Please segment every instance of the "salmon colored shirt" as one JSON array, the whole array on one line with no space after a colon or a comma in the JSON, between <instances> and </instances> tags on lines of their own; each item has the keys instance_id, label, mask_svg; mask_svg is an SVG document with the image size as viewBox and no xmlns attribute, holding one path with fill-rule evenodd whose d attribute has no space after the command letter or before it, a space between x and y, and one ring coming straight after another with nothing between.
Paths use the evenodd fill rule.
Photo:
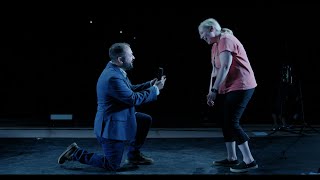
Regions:
<instances>
[{"instance_id":1,"label":"salmon colored shirt","mask_svg":"<svg viewBox=\"0 0 320 180\"><path fill-rule=\"evenodd\" d=\"M219 94L223 94L227 93L231 91L242 90L246 90L254 88L257 86L256 80L251 66L245 50L243 46L239 40L235 36L230 34L225 33L222 34L218 43L213 44L212 49L212 62L215 67L219 69L221 65L219 57L219 54L224 51L230 51L233 57L231 65L228 73L225 79L221 84L219 88Z\"/></svg>"}]
</instances>

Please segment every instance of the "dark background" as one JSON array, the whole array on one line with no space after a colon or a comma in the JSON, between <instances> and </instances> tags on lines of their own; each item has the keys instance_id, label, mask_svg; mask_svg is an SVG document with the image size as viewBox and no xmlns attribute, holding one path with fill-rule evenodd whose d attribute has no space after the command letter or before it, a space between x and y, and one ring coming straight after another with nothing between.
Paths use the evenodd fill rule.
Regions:
<instances>
[{"instance_id":1,"label":"dark background","mask_svg":"<svg viewBox=\"0 0 320 180\"><path fill-rule=\"evenodd\" d=\"M203 2L200 7L189 7L147 4L131 6L76 4L71 5L57 4L12 5L3 5L1 15L0 75L1 79L0 98L0 123L4 126L51 126L50 114L73 114L73 121L65 124L65 126L81 127L92 127L96 108L96 81L108 61L108 47L115 42L126 42L130 44L136 58L133 70L128 72L132 83L140 83L154 78L158 67L163 67L167 79L165 88L156 102L138 107L138 110L148 113L154 117L154 127L209 127L216 122L212 114L212 110L206 106L206 98L211 70L210 57L210 46L199 38L198 26L201 21L211 17L217 19L221 26L232 29L236 37L243 43L256 76L258 87L243 117L243 123L261 124L272 123L271 116L274 94L279 85L282 64L290 64L293 68L293 88L301 88L306 122L317 125L320 121L317 116L319 97L316 86L318 81L318 55L319 49L318 6L310 3L273 3L260 1L249 5L239 4L218 5L214 2L208 3Z\"/></svg>"}]
</instances>

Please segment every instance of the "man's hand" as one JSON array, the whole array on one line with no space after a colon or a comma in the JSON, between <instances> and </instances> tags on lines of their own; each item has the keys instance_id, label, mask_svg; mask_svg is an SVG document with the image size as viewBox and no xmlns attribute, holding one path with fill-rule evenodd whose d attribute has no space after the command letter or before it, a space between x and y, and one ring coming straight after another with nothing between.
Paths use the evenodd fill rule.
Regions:
<instances>
[{"instance_id":1,"label":"man's hand","mask_svg":"<svg viewBox=\"0 0 320 180\"><path fill-rule=\"evenodd\" d=\"M165 75L161 77L161 80L157 80L157 78L155 84L157 86L159 90L163 89L164 85L165 85L166 77Z\"/></svg>"},{"instance_id":2,"label":"man's hand","mask_svg":"<svg viewBox=\"0 0 320 180\"><path fill-rule=\"evenodd\" d=\"M151 80L150 84L151 82L151 86L155 85L155 84L157 80L157 78L153 78L155 79Z\"/></svg>"}]
</instances>

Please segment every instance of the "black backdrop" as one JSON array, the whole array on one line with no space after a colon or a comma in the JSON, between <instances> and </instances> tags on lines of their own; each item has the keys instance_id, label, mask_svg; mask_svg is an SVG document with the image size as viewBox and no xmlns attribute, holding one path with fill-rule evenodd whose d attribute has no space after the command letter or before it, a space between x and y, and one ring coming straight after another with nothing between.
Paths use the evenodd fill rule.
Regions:
<instances>
[{"instance_id":1,"label":"black backdrop","mask_svg":"<svg viewBox=\"0 0 320 180\"><path fill-rule=\"evenodd\" d=\"M112 43L120 41L130 43L136 58L133 71L128 72L133 83L139 83L155 78L157 67L162 66L167 77L167 83L157 102L142 106L137 109L148 113L154 117L154 127L205 127L216 122L211 109L206 106L205 99L208 88L211 69L210 58L210 46L200 39L197 29L199 23L206 18L212 17L218 20L222 26L232 29L245 47L254 70L258 84L255 94L243 118L243 123L272 123L271 116L274 92L278 88L281 65L285 63L290 64L294 69L293 81L302 90L305 119L312 124L318 124L316 103L320 100L315 86L318 76L317 55L319 38L316 14L318 10L314 4L268 4L262 2L243 7L236 6L214 7L213 3L204 7L194 8L147 6L143 7L109 8L87 6L81 9L59 6L44 6L35 10L10 6L10 10L2 13L1 20L2 26L0 56L1 87L0 92L0 123L4 126L48 126L51 122L49 118L50 114L73 114L72 126L92 127L96 108L96 99L95 88L97 79L108 60L108 48Z\"/></svg>"}]
</instances>

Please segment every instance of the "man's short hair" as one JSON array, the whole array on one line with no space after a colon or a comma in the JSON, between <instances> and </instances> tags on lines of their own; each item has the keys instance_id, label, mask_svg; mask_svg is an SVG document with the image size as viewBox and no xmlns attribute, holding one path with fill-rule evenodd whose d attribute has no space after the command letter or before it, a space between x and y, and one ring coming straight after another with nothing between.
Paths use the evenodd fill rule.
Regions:
<instances>
[{"instance_id":1,"label":"man's short hair","mask_svg":"<svg viewBox=\"0 0 320 180\"><path fill-rule=\"evenodd\" d=\"M109 56L111 60L114 60L118 58L118 57L122 57L124 55L126 48L130 47L131 46L127 43L114 43L109 49Z\"/></svg>"}]
</instances>

